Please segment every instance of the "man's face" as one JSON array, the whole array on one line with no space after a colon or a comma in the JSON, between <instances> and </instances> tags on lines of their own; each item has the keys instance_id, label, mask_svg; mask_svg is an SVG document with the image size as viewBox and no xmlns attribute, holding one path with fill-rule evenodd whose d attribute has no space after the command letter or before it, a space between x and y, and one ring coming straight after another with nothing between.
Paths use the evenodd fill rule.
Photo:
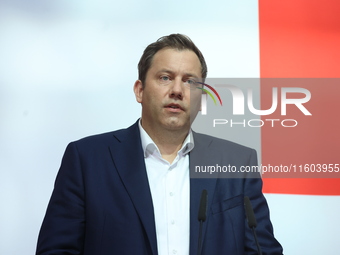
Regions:
<instances>
[{"instance_id":1,"label":"man's face","mask_svg":"<svg viewBox=\"0 0 340 255\"><path fill-rule=\"evenodd\" d=\"M146 76L144 88L140 80L135 83L134 89L137 101L142 104L142 124L144 128L162 131L162 129L171 130L181 130L187 132L191 124L200 108L201 89L190 88L190 83L195 80L201 79L201 64L196 54L192 51L188 50L162 49L155 54Z\"/></svg>"}]
</instances>

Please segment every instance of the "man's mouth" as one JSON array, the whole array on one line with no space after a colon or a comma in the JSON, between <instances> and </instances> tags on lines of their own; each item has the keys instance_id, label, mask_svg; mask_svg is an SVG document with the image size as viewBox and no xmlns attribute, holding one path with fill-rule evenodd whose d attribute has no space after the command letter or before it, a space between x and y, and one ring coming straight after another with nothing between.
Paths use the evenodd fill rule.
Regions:
<instances>
[{"instance_id":1,"label":"man's mouth","mask_svg":"<svg viewBox=\"0 0 340 255\"><path fill-rule=\"evenodd\" d=\"M184 109L178 104L169 104L165 106L167 107L165 108L173 109L179 111Z\"/></svg>"}]
</instances>

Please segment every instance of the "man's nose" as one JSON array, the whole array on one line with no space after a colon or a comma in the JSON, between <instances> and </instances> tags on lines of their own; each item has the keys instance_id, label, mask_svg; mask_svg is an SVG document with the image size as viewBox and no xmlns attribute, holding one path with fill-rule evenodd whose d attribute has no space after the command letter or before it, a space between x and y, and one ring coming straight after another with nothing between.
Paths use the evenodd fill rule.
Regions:
<instances>
[{"instance_id":1,"label":"man's nose","mask_svg":"<svg viewBox=\"0 0 340 255\"><path fill-rule=\"evenodd\" d=\"M172 82L170 90L170 97L176 97L180 99L182 99L184 95L185 91L185 89L184 82L180 79L176 79Z\"/></svg>"}]
</instances>

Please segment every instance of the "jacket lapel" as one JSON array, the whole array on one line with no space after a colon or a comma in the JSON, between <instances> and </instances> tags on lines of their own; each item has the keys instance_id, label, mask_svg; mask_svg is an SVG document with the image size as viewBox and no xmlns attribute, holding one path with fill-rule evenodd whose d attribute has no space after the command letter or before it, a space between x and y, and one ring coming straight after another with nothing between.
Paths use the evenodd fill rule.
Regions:
<instances>
[{"instance_id":1,"label":"jacket lapel","mask_svg":"<svg viewBox=\"0 0 340 255\"><path fill-rule=\"evenodd\" d=\"M149 241L153 254L157 255L157 243L153 205L144 159L139 130L138 123L136 123L128 129L115 132L116 141L110 148L112 158L119 174L129 194L143 225ZM207 213L207 218L203 226L202 241L206 232L206 227L209 220L209 211L211 206L216 184L216 179L212 178L197 178L196 174L194 178L190 177L190 254L197 254L198 238L199 229L198 214L201 194L203 189L206 189L208 194ZM209 150L212 139L206 136L201 136L193 132L195 147L190 153L190 176L195 170L195 166L213 165L213 162L210 162L213 157L213 151Z\"/></svg>"},{"instance_id":2,"label":"jacket lapel","mask_svg":"<svg viewBox=\"0 0 340 255\"><path fill-rule=\"evenodd\" d=\"M154 213L152 199L147 176L140 136L138 125L138 123L136 123L128 129L117 131L115 134L116 140L114 145L110 146L111 155L118 172L134 205L143 225L151 246L152 252L155 255L157 254L157 243L155 227Z\"/></svg>"},{"instance_id":3,"label":"jacket lapel","mask_svg":"<svg viewBox=\"0 0 340 255\"><path fill-rule=\"evenodd\" d=\"M207 213L207 217L205 223L203 223L202 240L204 240L207 224L209 220L209 211L211 206L216 184L216 178L196 178L197 176L196 174L194 179L193 174L196 166L214 165L211 159L213 159L213 151L210 150L210 146L212 142L211 138L207 136L202 136L193 132L194 140L194 149L190 153L190 255L197 254L199 233L199 228L198 213L199 209L202 190L206 189L208 194Z\"/></svg>"}]
</instances>

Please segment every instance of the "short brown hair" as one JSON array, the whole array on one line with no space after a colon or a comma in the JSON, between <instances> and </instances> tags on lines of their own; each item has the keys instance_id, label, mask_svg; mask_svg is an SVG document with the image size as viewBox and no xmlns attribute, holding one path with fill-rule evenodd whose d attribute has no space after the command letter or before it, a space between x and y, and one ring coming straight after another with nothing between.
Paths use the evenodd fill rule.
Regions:
<instances>
[{"instance_id":1,"label":"short brown hair","mask_svg":"<svg viewBox=\"0 0 340 255\"><path fill-rule=\"evenodd\" d=\"M171 35L161 37L155 42L147 46L138 64L138 72L139 74L138 79L142 81L143 87L145 81L147 72L151 65L154 55L160 50L167 48L175 49L180 50L190 50L194 52L198 57L201 64L201 73L203 80L207 75L207 66L204 58L201 52L192 41L188 36L181 34L169 34Z\"/></svg>"}]
</instances>

